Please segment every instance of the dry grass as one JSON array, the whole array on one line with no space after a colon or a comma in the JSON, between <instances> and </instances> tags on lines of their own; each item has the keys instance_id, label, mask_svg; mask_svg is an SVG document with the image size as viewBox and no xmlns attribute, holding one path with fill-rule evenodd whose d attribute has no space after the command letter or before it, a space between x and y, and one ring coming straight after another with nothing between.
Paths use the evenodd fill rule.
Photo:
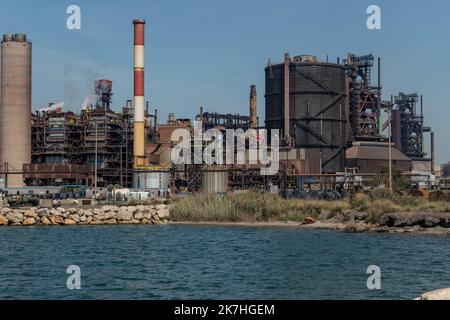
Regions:
<instances>
[{"instance_id":1,"label":"dry grass","mask_svg":"<svg viewBox=\"0 0 450 320\"><path fill-rule=\"evenodd\" d=\"M359 194L355 194L354 196L350 201L351 208L357 211L364 212L368 210L369 206L369 202L370 200L368 196L364 194L358 193Z\"/></svg>"},{"instance_id":2,"label":"dry grass","mask_svg":"<svg viewBox=\"0 0 450 320\"><path fill-rule=\"evenodd\" d=\"M421 210L424 211L426 210L435 212L446 213L450 213L450 203L448 202L427 202L421 206Z\"/></svg>"},{"instance_id":3,"label":"dry grass","mask_svg":"<svg viewBox=\"0 0 450 320\"><path fill-rule=\"evenodd\" d=\"M224 196L208 196L204 195L188 196L176 201L171 212L171 218L178 221L217 222L244 222L267 221L303 221L306 216L318 217L324 210L336 213L340 213L349 207L348 203L344 201L339 201L331 202L323 200L318 200L310 201L306 200L284 199L278 196L265 193L249 192L244 193L235 193Z\"/></svg>"},{"instance_id":4,"label":"dry grass","mask_svg":"<svg viewBox=\"0 0 450 320\"><path fill-rule=\"evenodd\" d=\"M356 194L350 199L335 201L284 199L276 195L256 192L232 193L225 196L199 195L192 195L176 200L171 211L171 219L178 221L207 222L244 222L297 221L302 222L308 216L318 218L321 213L325 213L327 220L349 211L368 212L369 216L368 220L372 223L378 222L381 216L386 213L401 212L421 212L425 211L436 212L450 212L450 202L430 202L421 198L387 193L383 190L377 190L372 195Z\"/></svg>"},{"instance_id":5,"label":"dry grass","mask_svg":"<svg viewBox=\"0 0 450 320\"><path fill-rule=\"evenodd\" d=\"M431 202L419 197L408 195L402 195L391 193L385 189L381 188L376 188L367 195L363 194L356 194L350 201L352 209L358 211L364 211L369 213L369 221L373 223L378 222L382 215L386 213L401 212L421 212L425 211L434 212L450 212L450 203L446 202Z\"/></svg>"},{"instance_id":6,"label":"dry grass","mask_svg":"<svg viewBox=\"0 0 450 320\"><path fill-rule=\"evenodd\" d=\"M392 200L388 199L379 199L371 202L370 206L368 210L368 218L369 222L374 223L378 222L380 220L381 216L387 213L390 213L402 211L402 207L394 203Z\"/></svg>"}]
</instances>

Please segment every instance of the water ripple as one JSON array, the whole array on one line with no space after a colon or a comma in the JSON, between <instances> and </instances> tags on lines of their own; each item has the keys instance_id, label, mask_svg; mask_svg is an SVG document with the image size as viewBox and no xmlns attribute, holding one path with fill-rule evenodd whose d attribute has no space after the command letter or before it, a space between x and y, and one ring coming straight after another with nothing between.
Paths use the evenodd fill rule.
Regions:
<instances>
[{"instance_id":1,"label":"water ripple","mask_svg":"<svg viewBox=\"0 0 450 320\"><path fill-rule=\"evenodd\" d=\"M426 291L450 286L450 256L446 254L450 248L450 239L446 238L402 235L345 234L341 232L268 228L214 227L200 226L88 226L82 227L40 228L0 228L0 241L2 248L0 259L0 299L289 299L411 299ZM73 264L81 267L82 290L69 291L66 287L66 268ZM366 288L367 267L373 264L380 266L382 273L382 290L371 291Z\"/></svg>"}]
</instances>

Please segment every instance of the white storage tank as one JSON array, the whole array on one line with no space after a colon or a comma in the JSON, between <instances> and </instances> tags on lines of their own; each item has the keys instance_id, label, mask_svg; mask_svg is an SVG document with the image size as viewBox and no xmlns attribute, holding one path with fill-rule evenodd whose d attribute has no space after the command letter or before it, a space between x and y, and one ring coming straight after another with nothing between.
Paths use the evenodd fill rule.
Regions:
<instances>
[{"instance_id":1,"label":"white storage tank","mask_svg":"<svg viewBox=\"0 0 450 320\"><path fill-rule=\"evenodd\" d=\"M168 190L170 186L170 172L135 172L133 180L134 183L133 188L137 189L150 190Z\"/></svg>"}]
</instances>

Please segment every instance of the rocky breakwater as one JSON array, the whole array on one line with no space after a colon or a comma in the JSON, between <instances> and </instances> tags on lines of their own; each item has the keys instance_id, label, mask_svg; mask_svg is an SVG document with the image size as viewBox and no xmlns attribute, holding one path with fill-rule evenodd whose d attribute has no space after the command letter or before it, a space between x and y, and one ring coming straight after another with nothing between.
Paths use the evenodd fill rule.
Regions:
<instances>
[{"instance_id":1,"label":"rocky breakwater","mask_svg":"<svg viewBox=\"0 0 450 320\"><path fill-rule=\"evenodd\" d=\"M160 205L115 206L109 205L92 208L81 208L69 207L47 208L33 207L20 209L6 208L0 209L0 226L28 226L41 225L45 226L68 225L105 225L128 224L164 224L169 222L170 205L158 204Z\"/></svg>"},{"instance_id":2,"label":"rocky breakwater","mask_svg":"<svg viewBox=\"0 0 450 320\"><path fill-rule=\"evenodd\" d=\"M447 213L404 213L398 212L400 213L392 213L384 214L380 219L378 223L381 226L392 227L396 228L409 227L419 226L425 228L436 228L434 227L450 228L450 215Z\"/></svg>"},{"instance_id":3,"label":"rocky breakwater","mask_svg":"<svg viewBox=\"0 0 450 320\"><path fill-rule=\"evenodd\" d=\"M352 213L347 221L346 220L344 230L348 232L378 232L401 233L420 233L434 235L445 235L450 236L450 213L428 212L399 212L382 214L376 223L370 223L369 214L362 212Z\"/></svg>"}]
</instances>

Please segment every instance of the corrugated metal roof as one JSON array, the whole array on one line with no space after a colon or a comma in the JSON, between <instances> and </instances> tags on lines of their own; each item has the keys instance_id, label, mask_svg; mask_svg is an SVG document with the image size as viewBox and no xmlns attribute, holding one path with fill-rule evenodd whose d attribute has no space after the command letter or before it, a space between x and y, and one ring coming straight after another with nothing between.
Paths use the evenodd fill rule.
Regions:
<instances>
[{"instance_id":1,"label":"corrugated metal roof","mask_svg":"<svg viewBox=\"0 0 450 320\"><path fill-rule=\"evenodd\" d=\"M355 159L378 160L388 160L388 144L386 143L357 142L359 143L354 143L353 147L349 148L346 152L346 159ZM392 147L392 161L411 161L408 157L394 147Z\"/></svg>"}]
</instances>

